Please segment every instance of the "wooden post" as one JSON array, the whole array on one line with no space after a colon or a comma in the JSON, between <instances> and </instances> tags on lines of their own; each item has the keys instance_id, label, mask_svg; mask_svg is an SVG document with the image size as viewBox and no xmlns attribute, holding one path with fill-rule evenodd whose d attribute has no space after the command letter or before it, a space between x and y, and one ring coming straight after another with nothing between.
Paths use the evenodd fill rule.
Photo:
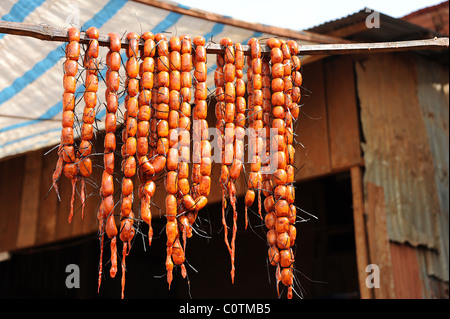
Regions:
<instances>
[{"instance_id":1,"label":"wooden post","mask_svg":"<svg viewBox=\"0 0 450 319\"><path fill-rule=\"evenodd\" d=\"M354 218L355 240L357 260L357 265L361 299L370 299L374 298L372 289L367 287L365 282L367 277L366 268L370 263L367 240L365 217L364 216L364 203L362 169L358 166L354 166L350 169L353 199L353 214Z\"/></svg>"}]
</instances>

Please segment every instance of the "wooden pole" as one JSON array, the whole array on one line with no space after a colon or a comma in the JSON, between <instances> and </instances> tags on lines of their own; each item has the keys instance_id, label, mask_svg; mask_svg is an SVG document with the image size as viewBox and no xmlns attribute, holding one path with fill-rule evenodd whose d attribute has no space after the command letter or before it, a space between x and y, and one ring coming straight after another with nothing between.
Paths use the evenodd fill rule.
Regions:
<instances>
[{"instance_id":1,"label":"wooden pole","mask_svg":"<svg viewBox=\"0 0 450 319\"><path fill-rule=\"evenodd\" d=\"M357 261L357 265L361 299L372 299L374 298L372 289L367 287L365 282L368 275L366 268L370 263L367 239L365 218L364 215L364 202L363 183L362 170L360 166L355 166L350 169L353 199L353 214L354 218L355 240Z\"/></svg>"},{"instance_id":2,"label":"wooden pole","mask_svg":"<svg viewBox=\"0 0 450 319\"><path fill-rule=\"evenodd\" d=\"M402 41L394 42L360 43L327 44L307 45L301 45L299 49L299 55L334 55L347 54L370 53L377 53L397 51L424 50L441 50L449 48L449 37L444 38L438 38L422 40ZM3 33L36 38L46 41L68 42L68 33L67 29L62 29L46 25L39 25L4 21L0 20L0 33ZM209 42L205 45L208 54L212 54L223 53L223 47L219 44ZM109 37L101 34L98 40L100 46L109 46ZM88 44L90 40L85 32L81 32L80 43ZM243 45L243 50L246 55L250 55L250 47L247 45ZM262 52L269 53L270 49L266 44L261 45ZM129 42L125 38L121 40L123 46L127 46Z\"/></svg>"}]
</instances>

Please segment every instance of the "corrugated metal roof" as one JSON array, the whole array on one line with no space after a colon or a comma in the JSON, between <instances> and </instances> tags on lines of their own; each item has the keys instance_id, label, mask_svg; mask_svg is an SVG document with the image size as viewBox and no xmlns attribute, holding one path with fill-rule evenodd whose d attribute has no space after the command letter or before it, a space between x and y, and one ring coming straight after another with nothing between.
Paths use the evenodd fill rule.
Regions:
<instances>
[{"instance_id":1,"label":"corrugated metal roof","mask_svg":"<svg viewBox=\"0 0 450 319\"><path fill-rule=\"evenodd\" d=\"M351 35L353 36L357 34L358 38L362 38L368 41L385 41L408 40L426 38L431 38L435 36L443 36L436 32L408 22L403 20L394 18L383 13L379 13L379 27L370 28L366 28ZM372 13L374 13L374 10L366 7L359 11L339 19L329 21L309 29L306 31L323 34L328 34L340 29L365 22Z\"/></svg>"},{"instance_id":2,"label":"corrugated metal roof","mask_svg":"<svg viewBox=\"0 0 450 319\"><path fill-rule=\"evenodd\" d=\"M0 34L0 156L2 158L59 143L61 126L62 96L63 91L62 84L64 53L65 43L47 42L32 38L4 34ZM113 31L122 34L132 31L139 32L150 31L154 33L166 32L167 36L187 34L192 37L199 35L217 42L224 36L230 37L235 42L246 43L250 37L267 38L271 34L203 19L135 1L119 0L100 0L96 1L86 0L3 0L0 9L0 19L10 21L38 24L46 24L57 27L64 28L74 24L86 29L91 26L96 26L102 35ZM208 59L209 76L208 87L214 89L213 74L215 67L215 57ZM102 119L105 115L104 107L97 111L98 129L103 129ZM100 55L105 57L107 48L101 48ZM104 85L100 83L99 92L104 92ZM100 103L104 101L103 94L99 94ZM301 44L312 43L305 41L297 41ZM172 5L178 4L168 1L163 1Z\"/></svg>"}]
</instances>

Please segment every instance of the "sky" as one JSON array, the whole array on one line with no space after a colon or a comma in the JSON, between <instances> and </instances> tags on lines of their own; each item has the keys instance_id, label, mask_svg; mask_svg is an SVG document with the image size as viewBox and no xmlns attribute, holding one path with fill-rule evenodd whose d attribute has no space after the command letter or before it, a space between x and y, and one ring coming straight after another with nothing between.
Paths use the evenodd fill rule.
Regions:
<instances>
[{"instance_id":1,"label":"sky","mask_svg":"<svg viewBox=\"0 0 450 319\"><path fill-rule=\"evenodd\" d=\"M222 1L212 0L172 0L175 2L191 7L231 17L248 22L255 22L263 24L296 30L304 30L331 20L338 19L359 11L366 7L393 17L398 18L417 10L443 2L445 0L405 0L401 1L391 0L344 0L340 1L326 0L315 0L306 2L301 0L229 0ZM276 5L279 1L280 5Z\"/></svg>"}]
</instances>

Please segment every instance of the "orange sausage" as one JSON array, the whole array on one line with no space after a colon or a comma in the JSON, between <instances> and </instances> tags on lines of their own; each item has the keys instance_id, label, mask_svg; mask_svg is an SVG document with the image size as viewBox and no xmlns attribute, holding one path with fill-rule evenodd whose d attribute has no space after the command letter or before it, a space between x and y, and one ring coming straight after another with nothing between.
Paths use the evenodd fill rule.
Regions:
<instances>
[{"instance_id":1,"label":"orange sausage","mask_svg":"<svg viewBox=\"0 0 450 319\"><path fill-rule=\"evenodd\" d=\"M276 246L271 246L268 251L269 263L270 261L271 265L276 266L280 261L280 255L279 251Z\"/></svg>"},{"instance_id":2,"label":"orange sausage","mask_svg":"<svg viewBox=\"0 0 450 319\"><path fill-rule=\"evenodd\" d=\"M167 138L159 138L157 142L157 153L160 155L164 155L164 157L166 156L170 148L169 141Z\"/></svg>"},{"instance_id":3,"label":"orange sausage","mask_svg":"<svg viewBox=\"0 0 450 319\"><path fill-rule=\"evenodd\" d=\"M255 198L255 194L254 190L248 189L250 190L247 190L244 201L245 202L245 206L249 206L248 207L252 206L253 203Z\"/></svg>"},{"instance_id":4,"label":"orange sausage","mask_svg":"<svg viewBox=\"0 0 450 319\"><path fill-rule=\"evenodd\" d=\"M236 69L234 64L230 63L226 63L223 69L223 74L225 83L228 82L233 82L235 79L235 75Z\"/></svg>"},{"instance_id":5,"label":"orange sausage","mask_svg":"<svg viewBox=\"0 0 450 319\"><path fill-rule=\"evenodd\" d=\"M143 189L145 193L151 197L153 197L155 193L156 189L156 185L154 181L150 180L148 180L144 185Z\"/></svg>"},{"instance_id":6,"label":"orange sausage","mask_svg":"<svg viewBox=\"0 0 450 319\"><path fill-rule=\"evenodd\" d=\"M70 163L75 161L75 150L73 146L69 145L65 145L62 149L62 157L65 163Z\"/></svg>"},{"instance_id":7,"label":"orange sausage","mask_svg":"<svg viewBox=\"0 0 450 319\"><path fill-rule=\"evenodd\" d=\"M178 166L179 160L179 154L177 149L175 148L170 148L168 151L167 157L167 161L166 165L168 170L176 170Z\"/></svg>"},{"instance_id":8,"label":"orange sausage","mask_svg":"<svg viewBox=\"0 0 450 319\"><path fill-rule=\"evenodd\" d=\"M167 173L165 182L166 184L166 189L169 194L173 194L176 195L178 190L178 179L177 172L173 170L172 170Z\"/></svg>"},{"instance_id":9,"label":"orange sausage","mask_svg":"<svg viewBox=\"0 0 450 319\"><path fill-rule=\"evenodd\" d=\"M273 246L277 245L277 235L274 229L270 229L267 233L266 235L267 239L267 242L269 246Z\"/></svg>"},{"instance_id":10,"label":"orange sausage","mask_svg":"<svg viewBox=\"0 0 450 319\"><path fill-rule=\"evenodd\" d=\"M264 218L265 224L265 226L269 229L273 229L275 228L276 220L277 222L277 217L274 212L268 212Z\"/></svg>"},{"instance_id":11,"label":"orange sausage","mask_svg":"<svg viewBox=\"0 0 450 319\"><path fill-rule=\"evenodd\" d=\"M68 76L64 75L63 80L64 92L67 93L75 93L76 87L76 80L74 76Z\"/></svg>"},{"instance_id":12,"label":"orange sausage","mask_svg":"<svg viewBox=\"0 0 450 319\"><path fill-rule=\"evenodd\" d=\"M274 210L275 208L275 213L277 216L278 217L283 217L288 216L290 208L289 203L285 200L279 200L275 203Z\"/></svg>"},{"instance_id":13,"label":"orange sausage","mask_svg":"<svg viewBox=\"0 0 450 319\"><path fill-rule=\"evenodd\" d=\"M114 171L115 160L114 159L114 152L110 152L112 153L105 153L104 156L104 169L107 173L112 175Z\"/></svg>"},{"instance_id":14,"label":"orange sausage","mask_svg":"<svg viewBox=\"0 0 450 319\"><path fill-rule=\"evenodd\" d=\"M70 43L71 41L75 41L79 42L80 40L80 30L76 27L70 27L68 30L68 35Z\"/></svg>"},{"instance_id":15,"label":"orange sausage","mask_svg":"<svg viewBox=\"0 0 450 319\"><path fill-rule=\"evenodd\" d=\"M201 181L199 185L199 194L205 197L205 198L209 195L211 187L211 180L210 176L202 176L201 179Z\"/></svg>"},{"instance_id":16,"label":"orange sausage","mask_svg":"<svg viewBox=\"0 0 450 319\"><path fill-rule=\"evenodd\" d=\"M73 111L75 106L75 97L73 93L65 92L63 94L63 111Z\"/></svg>"},{"instance_id":17,"label":"orange sausage","mask_svg":"<svg viewBox=\"0 0 450 319\"><path fill-rule=\"evenodd\" d=\"M276 243L278 248L281 249L285 249L290 248L291 244L290 242L290 238L287 232L281 232L283 233L278 233L278 235L276 235Z\"/></svg>"},{"instance_id":18,"label":"orange sausage","mask_svg":"<svg viewBox=\"0 0 450 319\"><path fill-rule=\"evenodd\" d=\"M272 195L268 196L267 196L264 201L264 208L266 212L271 212L273 210L275 203L274 199Z\"/></svg>"},{"instance_id":19,"label":"orange sausage","mask_svg":"<svg viewBox=\"0 0 450 319\"><path fill-rule=\"evenodd\" d=\"M178 181L178 189L181 194L184 195L188 194L190 191L190 187L189 180L186 178L179 178Z\"/></svg>"},{"instance_id":20,"label":"orange sausage","mask_svg":"<svg viewBox=\"0 0 450 319\"><path fill-rule=\"evenodd\" d=\"M80 46L79 42L75 41L70 41L66 47L66 57L67 59L76 60L74 61L78 60L80 53Z\"/></svg>"},{"instance_id":21,"label":"orange sausage","mask_svg":"<svg viewBox=\"0 0 450 319\"><path fill-rule=\"evenodd\" d=\"M112 174L107 173L109 172L104 171L102 176L101 191L102 195L104 198L108 196L113 195L114 191L113 178Z\"/></svg>"},{"instance_id":22,"label":"orange sausage","mask_svg":"<svg viewBox=\"0 0 450 319\"><path fill-rule=\"evenodd\" d=\"M205 82L207 77L207 69L206 62L197 62L195 66L194 76L197 81L200 82Z\"/></svg>"},{"instance_id":23,"label":"orange sausage","mask_svg":"<svg viewBox=\"0 0 450 319\"><path fill-rule=\"evenodd\" d=\"M196 202L194 208L197 211L199 211L205 207L208 201L206 196L198 196L200 197L196 198Z\"/></svg>"},{"instance_id":24,"label":"orange sausage","mask_svg":"<svg viewBox=\"0 0 450 319\"><path fill-rule=\"evenodd\" d=\"M292 268L283 268L281 272L281 282L286 286L292 286L293 284L293 272Z\"/></svg>"},{"instance_id":25,"label":"orange sausage","mask_svg":"<svg viewBox=\"0 0 450 319\"><path fill-rule=\"evenodd\" d=\"M289 223L289 219L286 217L278 217L275 222L274 228L277 233L279 233L288 232L290 224Z\"/></svg>"}]
</instances>

